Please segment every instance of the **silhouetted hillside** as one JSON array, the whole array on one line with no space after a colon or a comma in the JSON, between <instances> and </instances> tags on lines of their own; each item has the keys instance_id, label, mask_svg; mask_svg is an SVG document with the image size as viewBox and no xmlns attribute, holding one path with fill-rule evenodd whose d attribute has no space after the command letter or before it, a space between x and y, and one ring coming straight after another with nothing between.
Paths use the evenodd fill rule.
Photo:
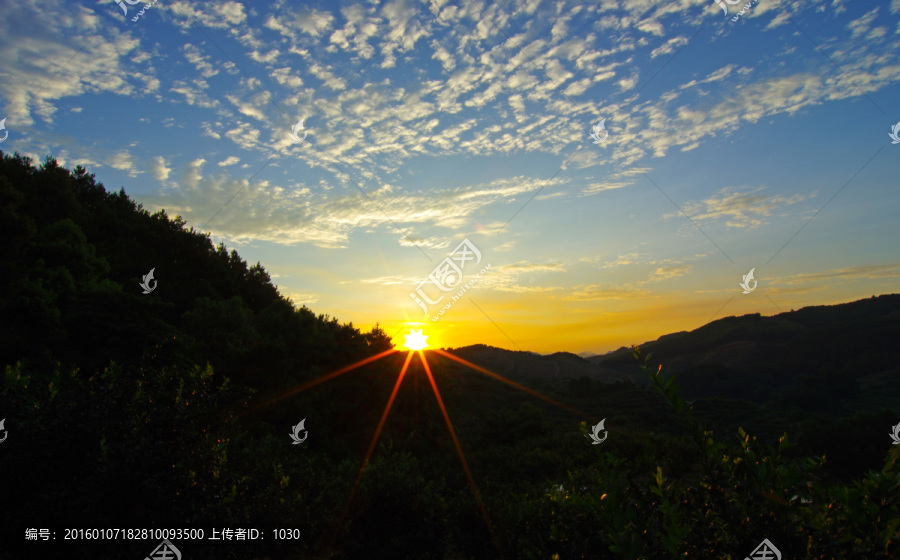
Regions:
<instances>
[{"instance_id":1,"label":"silhouetted hillside","mask_svg":"<svg viewBox=\"0 0 900 560\"><path fill-rule=\"evenodd\" d=\"M214 247L208 235L187 228L179 216L171 220L163 210L151 215L123 192L110 193L80 166L70 173L49 157L38 169L27 158L5 155L0 160L0 209L4 239L0 253L0 362L47 370L58 360L64 366L77 365L86 376L112 361L122 365L156 367L210 363L218 374L258 384L285 377L296 378L298 371L334 364L334 358L358 357L387 346L387 337L379 329L365 336L351 326L303 308L298 310L277 292L260 263L249 267L233 249L229 254L224 245ZM151 294L143 294L139 283L152 268L157 285Z\"/></svg>"},{"instance_id":2,"label":"silhouetted hillside","mask_svg":"<svg viewBox=\"0 0 900 560\"><path fill-rule=\"evenodd\" d=\"M474 362L515 380L540 379L564 379L585 377L605 383L633 382L631 376L593 363L575 354L564 352L559 352L549 355L542 355L531 352L513 351L477 344L452 350L452 352L470 361Z\"/></svg>"},{"instance_id":3,"label":"silhouetted hillside","mask_svg":"<svg viewBox=\"0 0 900 560\"><path fill-rule=\"evenodd\" d=\"M829 384L837 394L850 398L856 385L877 387L873 394L900 396L899 376L887 374L897 371L900 355L900 295L892 294L831 306L816 306L766 317L755 314L720 319L690 332L674 333L640 346L665 365L664 374L676 374L687 396L720 396L765 402L785 392L812 389L815 384ZM629 350L621 349L605 355L588 358L592 363L624 373L636 373Z\"/></svg>"}]
</instances>

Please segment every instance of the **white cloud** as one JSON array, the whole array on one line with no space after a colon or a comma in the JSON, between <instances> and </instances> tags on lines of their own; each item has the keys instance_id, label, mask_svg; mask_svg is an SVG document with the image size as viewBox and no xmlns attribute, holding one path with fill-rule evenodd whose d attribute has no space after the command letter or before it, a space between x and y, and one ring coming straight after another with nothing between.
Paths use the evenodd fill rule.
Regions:
<instances>
[{"instance_id":1,"label":"white cloud","mask_svg":"<svg viewBox=\"0 0 900 560\"><path fill-rule=\"evenodd\" d=\"M153 165L151 167L151 173L156 180L161 182L167 180L172 170L167 165L165 159L161 156L156 156L153 161Z\"/></svg>"},{"instance_id":2,"label":"white cloud","mask_svg":"<svg viewBox=\"0 0 900 560\"><path fill-rule=\"evenodd\" d=\"M687 215L695 222L725 220L727 227L749 229L758 228L766 223L766 218L772 215L774 211L803 201L815 195L807 195L797 194L792 196L759 194L764 190L761 186L754 189L739 191L735 188L726 188L711 196L701 201L685 203L682 208ZM680 211L665 215L666 218L681 216Z\"/></svg>"},{"instance_id":3,"label":"white cloud","mask_svg":"<svg viewBox=\"0 0 900 560\"><path fill-rule=\"evenodd\" d=\"M175 1L169 3L156 5L171 12L175 17L175 24L185 29L197 24L211 28L225 29L245 23L246 17L243 4L234 1L198 2Z\"/></svg>"}]
</instances>

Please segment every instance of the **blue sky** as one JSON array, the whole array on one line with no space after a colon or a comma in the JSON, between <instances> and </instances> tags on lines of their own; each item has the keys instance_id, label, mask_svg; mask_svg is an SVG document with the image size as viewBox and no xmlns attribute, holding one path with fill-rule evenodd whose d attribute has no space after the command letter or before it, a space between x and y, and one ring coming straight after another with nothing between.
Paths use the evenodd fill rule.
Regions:
<instances>
[{"instance_id":1,"label":"blue sky","mask_svg":"<svg viewBox=\"0 0 900 560\"><path fill-rule=\"evenodd\" d=\"M433 345L453 347L476 343L534 351L603 352L730 315L776 312L897 292L900 148L888 136L900 115L900 0L878 3L856 1L740 2L724 13L714 0L595 2L556 1L210 2L158 1L122 8L112 0L93 3L43 0L5 3L0 8L0 98L8 136L0 149L42 159L50 153L68 168L81 163L112 191L121 188L151 211L164 209L267 268L279 289L296 303L367 329L378 322L391 334L424 327ZM409 295L466 238L481 251L481 261L463 269L463 283L476 280L461 299L433 320L454 291L427 293L446 296L425 315ZM758 288L745 295L739 283L752 268ZM596 145L589 134L603 118L607 137ZM293 141L290 129L302 120L305 140ZM167 263L148 262L135 278Z\"/></svg>"}]
</instances>

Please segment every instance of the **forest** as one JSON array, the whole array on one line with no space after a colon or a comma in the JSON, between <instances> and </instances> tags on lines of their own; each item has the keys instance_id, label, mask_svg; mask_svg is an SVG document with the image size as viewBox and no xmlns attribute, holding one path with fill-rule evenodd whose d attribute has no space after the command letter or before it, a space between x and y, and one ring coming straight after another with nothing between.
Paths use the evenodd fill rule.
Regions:
<instances>
[{"instance_id":1,"label":"forest","mask_svg":"<svg viewBox=\"0 0 900 560\"><path fill-rule=\"evenodd\" d=\"M380 326L368 332L290 301L279 293L261 263L250 266L238 254L162 210L151 214L122 190L109 191L87 170L0 152L0 416L9 435L0 445L0 558L145 558L149 541L24 542L27 527L258 527L268 531L266 541L233 545L174 539L184 558L522 560L627 559L744 559L766 538L786 560L900 558L900 445L891 445L890 427L900 422L898 350L900 295L885 295L842 306L809 308L771 318L729 317L702 327L586 360L570 377L511 376L518 388L436 352L426 351L429 371L415 354L366 466L363 462L407 355ZM485 347L444 350L477 364L476 354L521 361L553 359ZM593 364L632 378L608 384L580 372ZM603 417L610 437L592 446L590 427ZM277 541L268 537L273 527L298 529L299 538ZM290 429L304 418L308 438L294 446ZM380 354L385 356L319 383L323 376ZM433 377L455 432L450 432L429 380ZM139 284L151 268L159 284L144 295Z\"/></svg>"}]
</instances>

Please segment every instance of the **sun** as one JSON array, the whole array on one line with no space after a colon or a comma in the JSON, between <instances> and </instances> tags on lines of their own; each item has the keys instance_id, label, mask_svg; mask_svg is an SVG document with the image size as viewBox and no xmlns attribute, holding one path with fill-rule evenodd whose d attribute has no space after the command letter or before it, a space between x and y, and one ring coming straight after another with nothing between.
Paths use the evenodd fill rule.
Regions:
<instances>
[{"instance_id":1,"label":"sun","mask_svg":"<svg viewBox=\"0 0 900 560\"><path fill-rule=\"evenodd\" d=\"M417 331L410 329L410 333L403 336L405 337L404 347L413 351L418 351L422 350L428 346L426 340L428 336L423 334L422 329Z\"/></svg>"}]
</instances>

